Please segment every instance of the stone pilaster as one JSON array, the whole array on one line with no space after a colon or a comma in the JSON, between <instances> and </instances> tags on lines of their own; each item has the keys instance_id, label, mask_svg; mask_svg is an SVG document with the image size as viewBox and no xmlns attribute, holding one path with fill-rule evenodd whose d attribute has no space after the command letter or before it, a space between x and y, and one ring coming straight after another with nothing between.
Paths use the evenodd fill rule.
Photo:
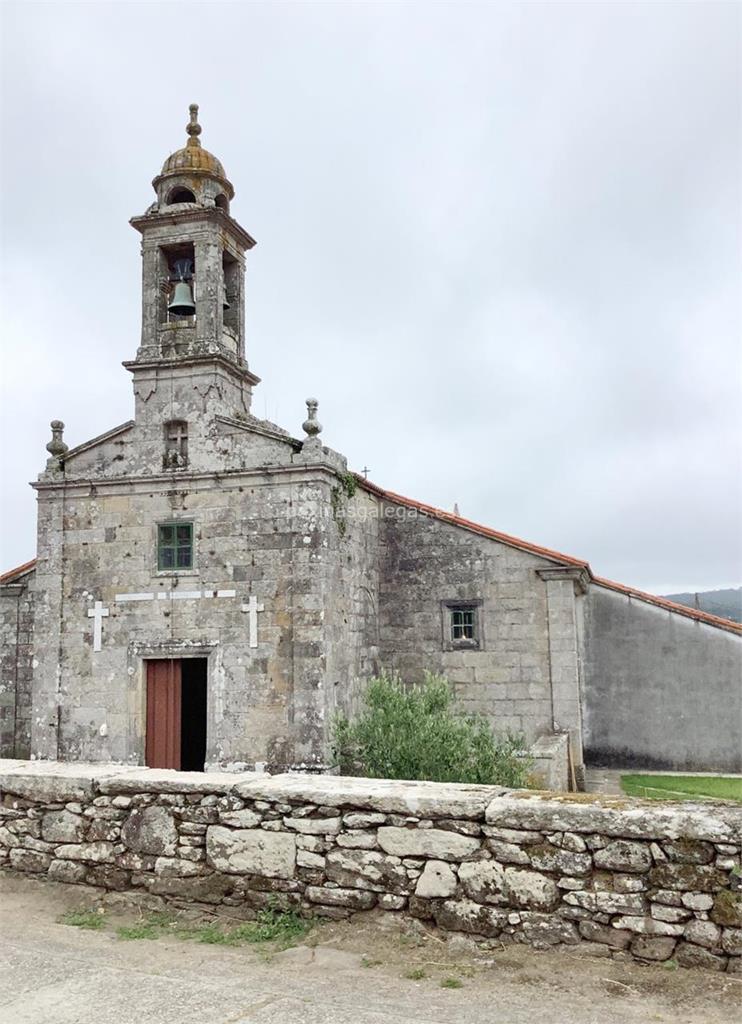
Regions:
<instances>
[{"instance_id":1,"label":"stone pilaster","mask_svg":"<svg viewBox=\"0 0 742 1024\"><path fill-rule=\"evenodd\" d=\"M31 722L31 753L34 758L56 760L59 754L58 740L59 718L59 687L61 675L60 655L63 591L64 496L62 488L39 497L37 545L35 630L40 641L36 646L33 664L33 691Z\"/></svg>"},{"instance_id":2,"label":"stone pilaster","mask_svg":"<svg viewBox=\"0 0 742 1024\"><path fill-rule=\"evenodd\" d=\"M578 596L585 592L588 582L587 570L579 567L551 567L537 570L537 574L544 580L546 587L553 728L555 732L565 732L569 734L571 759L578 785L581 784L583 773L583 751L579 619L577 603Z\"/></svg>"}]
</instances>

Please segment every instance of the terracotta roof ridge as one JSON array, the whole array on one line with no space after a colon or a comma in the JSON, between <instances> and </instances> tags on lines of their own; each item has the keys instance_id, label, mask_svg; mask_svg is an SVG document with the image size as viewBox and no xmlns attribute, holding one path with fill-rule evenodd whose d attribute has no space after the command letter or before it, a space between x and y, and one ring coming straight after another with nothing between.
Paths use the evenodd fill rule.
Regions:
<instances>
[{"instance_id":1,"label":"terracotta roof ridge","mask_svg":"<svg viewBox=\"0 0 742 1024\"><path fill-rule=\"evenodd\" d=\"M586 569L592 575L589 564L586 560L565 554L524 540L437 508L382 488L358 474L354 475L359 484L374 493L389 500L417 510L424 514L453 524L492 539L498 540L509 545L552 560Z\"/></svg>"},{"instance_id":2,"label":"terracotta roof ridge","mask_svg":"<svg viewBox=\"0 0 742 1024\"><path fill-rule=\"evenodd\" d=\"M36 568L37 559L35 558L25 563L14 568L1 575L0 573L0 584L11 583L16 579L24 575L32 570Z\"/></svg>"},{"instance_id":3,"label":"terracotta roof ridge","mask_svg":"<svg viewBox=\"0 0 742 1024\"><path fill-rule=\"evenodd\" d=\"M636 588L610 580L594 576L592 580L595 584L627 595L668 610L705 623L737 633L742 634L742 624L726 618L685 605L680 604L663 597L647 593Z\"/></svg>"},{"instance_id":4,"label":"terracotta roof ridge","mask_svg":"<svg viewBox=\"0 0 742 1024\"><path fill-rule=\"evenodd\" d=\"M494 539L520 549L546 558L586 569L593 583L704 623L736 633L742 634L742 624L650 594L633 587L595 576L588 562L523 540L490 528L445 511L387 490L369 481L362 475L354 473L356 481L368 491L396 503L415 509L429 516L469 530L487 538Z\"/></svg>"}]
</instances>

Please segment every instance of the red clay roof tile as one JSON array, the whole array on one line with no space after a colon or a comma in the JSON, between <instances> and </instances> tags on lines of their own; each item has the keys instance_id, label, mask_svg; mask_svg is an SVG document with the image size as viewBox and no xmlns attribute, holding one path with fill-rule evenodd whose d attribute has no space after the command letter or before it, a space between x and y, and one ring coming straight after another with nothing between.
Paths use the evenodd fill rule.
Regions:
<instances>
[{"instance_id":1,"label":"red clay roof tile","mask_svg":"<svg viewBox=\"0 0 742 1024\"><path fill-rule=\"evenodd\" d=\"M735 633L742 634L742 624L658 597L628 586L595 576L587 561L557 552L492 529L437 508L424 504L382 488L358 474L353 475L360 486L381 498L414 509L424 514L516 548L560 563L585 568L595 584L696 620Z\"/></svg>"}]
</instances>

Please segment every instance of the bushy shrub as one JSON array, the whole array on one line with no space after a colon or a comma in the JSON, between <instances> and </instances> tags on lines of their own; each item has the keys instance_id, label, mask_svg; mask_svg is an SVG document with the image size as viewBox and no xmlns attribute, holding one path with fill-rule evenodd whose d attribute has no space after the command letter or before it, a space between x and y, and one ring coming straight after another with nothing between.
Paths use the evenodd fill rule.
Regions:
<instances>
[{"instance_id":1,"label":"bushy shrub","mask_svg":"<svg viewBox=\"0 0 742 1024\"><path fill-rule=\"evenodd\" d=\"M515 788L525 787L532 763L526 752L526 745L522 737L509 734L495 735L484 717L459 715L453 708L453 692L446 678L426 673L423 683L409 686L396 677L384 674L369 681L364 698L365 709L352 721L339 714L333 722L333 752L341 773L368 777L502 785Z\"/></svg>"}]
</instances>

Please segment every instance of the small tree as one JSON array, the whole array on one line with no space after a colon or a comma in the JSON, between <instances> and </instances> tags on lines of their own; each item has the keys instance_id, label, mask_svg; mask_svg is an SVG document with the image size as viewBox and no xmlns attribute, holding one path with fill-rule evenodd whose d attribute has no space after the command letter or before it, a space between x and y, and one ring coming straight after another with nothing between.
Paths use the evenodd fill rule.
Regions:
<instances>
[{"instance_id":1,"label":"small tree","mask_svg":"<svg viewBox=\"0 0 742 1024\"><path fill-rule=\"evenodd\" d=\"M426 672L423 684L407 686L398 678L383 674L369 682L364 698L365 708L355 720L349 721L344 715L337 715L333 723L333 752L341 773L368 777L502 785L515 788L525 787L532 764L523 737L511 734L495 735L484 717L461 715L454 710L452 689L445 678Z\"/></svg>"}]
</instances>

